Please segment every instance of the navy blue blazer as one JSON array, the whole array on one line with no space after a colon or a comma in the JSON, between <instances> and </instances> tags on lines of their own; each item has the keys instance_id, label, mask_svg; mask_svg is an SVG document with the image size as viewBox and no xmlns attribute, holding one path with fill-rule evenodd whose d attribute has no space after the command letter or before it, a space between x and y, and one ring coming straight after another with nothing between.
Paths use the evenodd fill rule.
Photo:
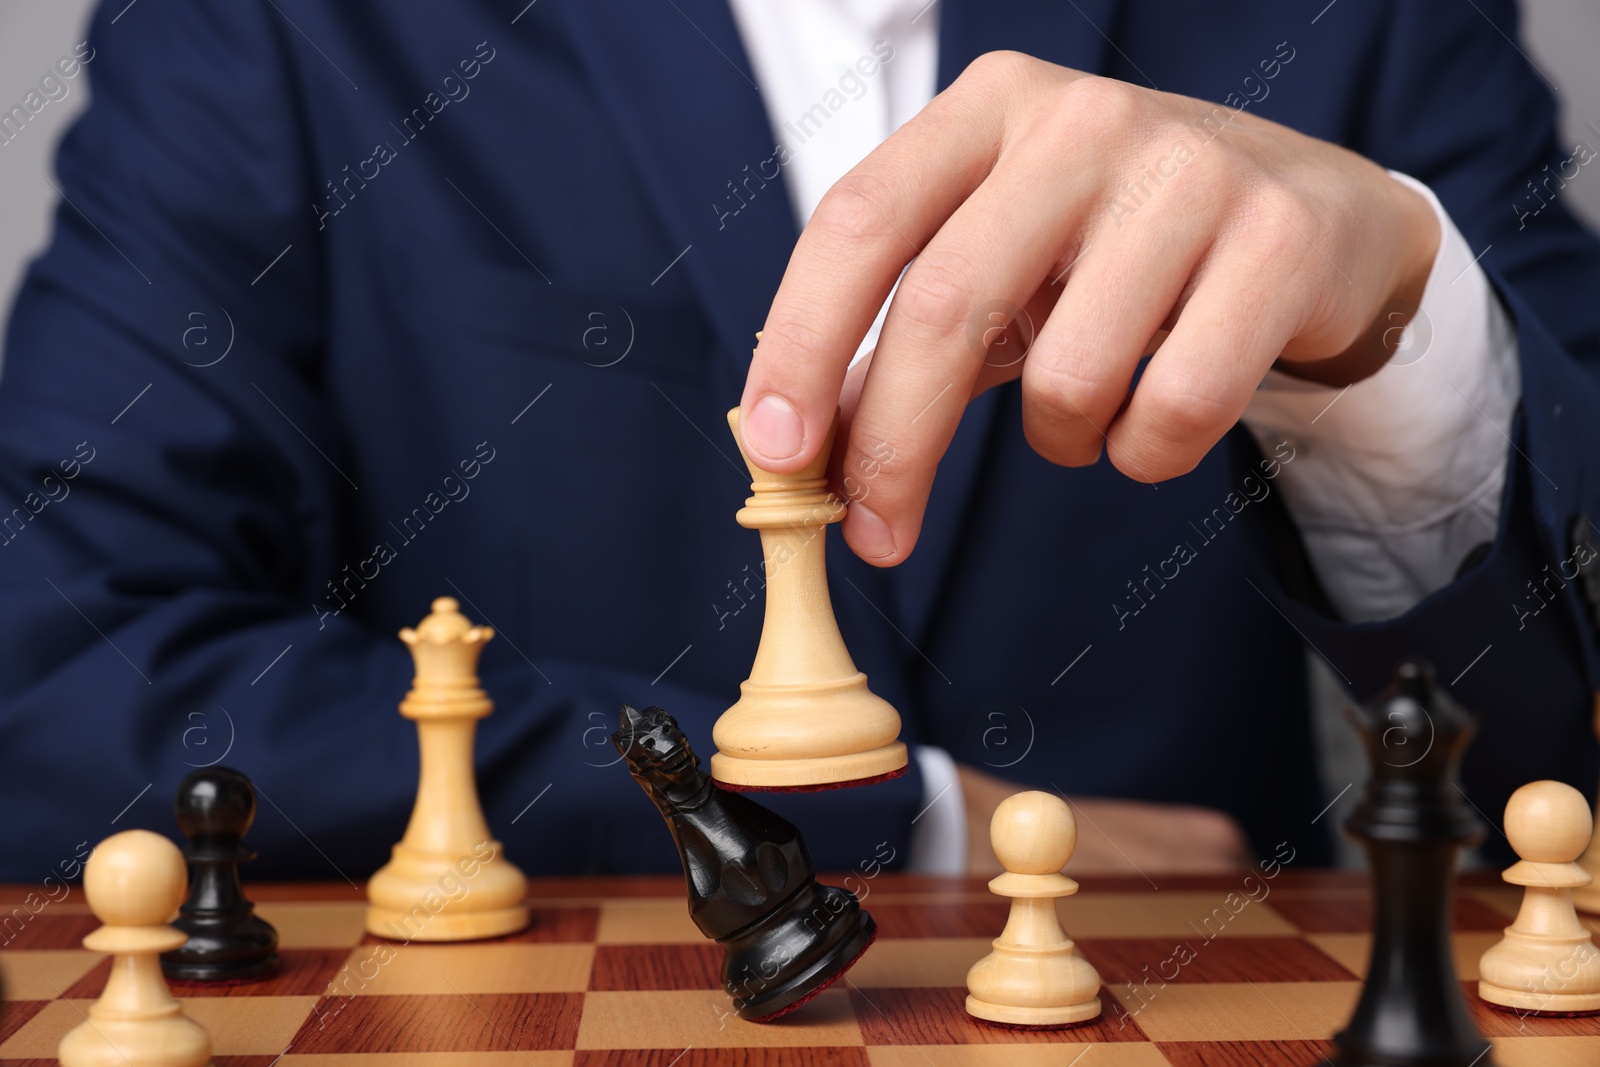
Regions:
<instances>
[{"instance_id":1,"label":"navy blue blazer","mask_svg":"<svg viewBox=\"0 0 1600 1067\"><path fill-rule=\"evenodd\" d=\"M406 822L417 778L415 729L395 711L412 667L396 634L443 594L498 631L481 663L497 712L480 726L478 761L485 810L513 859L531 873L671 869L670 839L606 741L620 703L665 705L708 757L711 725L750 668L764 609L758 538L733 522L749 485L724 421L796 235L779 150L729 12L719 0L239 2L107 5L91 27L93 102L59 152L60 206L52 246L32 268L10 321L0 405L0 809L8 812L0 879L42 878L108 832L137 825L172 833L171 792L190 767L222 761L251 775L261 791L255 875L362 879L381 863ZM1599 774L1590 710L1599 675L1592 515L1600 511L1600 247L1553 198L1572 148L1556 141L1551 91L1515 48L1511 3L1274 2L940 0L942 85L982 52L1003 49L1252 110L1416 176L1436 189L1516 318L1524 386L1499 537L1449 585L1397 620L1347 626L1323 605L1273 484L1295 443L1262 453L1238 430L1192 474L1151 489L1109 468L1053 468L1025 445L1014 384L974 402L940 471L922 540L910 562L886 572L862 564L829 537L834 604L854 657L905 718L905 737L1035 788L1216 806L1235 814L1264 851L1286 841L1305 864L1329 856L1320 812L1347 783L1318 781L1301 651L1308 641L1362 694L1375 690L1403 654L1425 654L1484 724L1464 772L1473 801L1493 818L1517 783L1552 776L1591 791ZM923 787L916 774L886 785L780 799L825 866L849 867L905 849Z\"/></svg>"}]
</instances>

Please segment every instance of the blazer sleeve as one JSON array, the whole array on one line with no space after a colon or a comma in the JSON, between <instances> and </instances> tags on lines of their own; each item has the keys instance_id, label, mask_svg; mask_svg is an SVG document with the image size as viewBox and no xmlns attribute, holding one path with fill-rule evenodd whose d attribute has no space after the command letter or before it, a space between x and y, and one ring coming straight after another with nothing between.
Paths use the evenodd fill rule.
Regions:
<instances>
[{"instance_id":1,"label":"blazer sleeve","mask_svg":"<svg viewBox=\"0 0 1600 1067\"><path fill-rule=\"evenodd\" d=\"M0 880L31 881L109 833L137 825L173 834L172 791L192 767L221 762L250 774L260 793L252 875L361 880L384 861L410 810L417 779L416 732L395 710L413 669L395 635L344 616L318 618L308 607L347 558L345 503L359 491L341 417L322 385L324 347L340 319L336 280L323 272L309 156L317 94L353 91L267 2L226 4L176 2L101 9L90 30L93 103L65 140L57 161L61 202L50 247L29 271L8 328L0 413L0 806L17 813L0 854ZM596 663L549 662L534 654L483 679L501 709L479 725L478 766L484 805L512 860L531 873L675 868L671 839L633 786L608 743L620 703L649 695L703 737L720 707L714 697ZM901 781L817 803L807 811L841 829L817 859L843 867L888 836L901 856L921 787L915 770Z\"/></svg>"},{"instance_id":2,"label":"blazer sleeve","mask_svg":"<svg viewBox=\"0 0 1600 1067\"><path fill-rule=\"evenodd\" d=\"M1484 734L1469 757L1502 800L1524 772L1564 777L1589 792L1595 787L1594 694L1600 680L1596 617L1600 586L1600 460L1600 244L1554 195L1592 150L1558 142L1555 104L1546 79L1518 49L1516 7L1508 0L1475 4L1395 3L1371 70L1370 95L1359 110L1348 145L1382 165L1415 176L1433 189L1475 252L1516 326L1523 394L1507 450L1508 474L1496 538L1461 562L1456 580L1396 618L1358 625L1342 623L1318 594L1315 577L1283 529L1264 529L1263 558L1273 559L1277 602L1290 622L1362 699L1384 686L1401 656L1420 653L1434 663L1440 681L1481 718Z\"/></svg>"}]
</instances>

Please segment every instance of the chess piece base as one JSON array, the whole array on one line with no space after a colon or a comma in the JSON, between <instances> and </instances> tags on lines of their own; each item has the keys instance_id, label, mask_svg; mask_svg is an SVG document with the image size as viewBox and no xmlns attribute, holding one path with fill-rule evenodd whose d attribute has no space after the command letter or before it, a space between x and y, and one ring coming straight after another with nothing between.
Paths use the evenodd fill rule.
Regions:
<instances>
[{"instance_id":1,"label":"chess piece base","mask_svg":"<svg viewBox=\"0 0 1600 1067\"><path fill-rule=\"evenodd\" d=\"M481 859L482 850L460 856L425 853L400 844L394 847L391 862L374 875L369 883L365 926L368 933L393 940L436 942L477 940L515 933L527 927L526 880L522 873L503 856L503 848L498 841L489 843L489 859Z\"/></svg>"},{"instance_id":2,"label":"chess piece base","mask_svg":"<svg viewBox=\"0 0 1600 1067\"><path fill-rule=\"evenodd\" d=\"M1600 993L1542 993L1504 988L1489 982L1480 980L1478 984L1478 996L1494 1008L1513 1009L1523 1013L1566 1015L1600 1012Z\"/></svg>"},{"instance_id":3,"label":"chess piece base","mask_svg":"<svg viewBox=\"0 0 1600 1067\"><path fill-rule=\"evenodd\" d=\"M272 975L281 963L276 952L277 934L273 927L247 908L241 912L182 913L173 924L189 936L182 946L161 954L161 968L167 979L206 982L248 981Z\"/></svg>"},{"instance_id":4,"label":"chess piece base","mask_svg":"<svg viewBox=\"0 0 1600 1067\"><path fill-rule=\"evenodd\" d=\"M710 766L712 776L717 782L734 788L751 787L775 789L817 787L848 784L865 779L878 779L897 774L907 768L907 748L903 742L896 741L888 745L863 752L805 759L770 760L741 758L718 752L711 755Z\"/></svg>"},{"instance_id":5,"label":"chess piece base","mask_svg":"<svg viewBox=\"0 0 1600 1067\"><path fill-rule=\"evenodd\" d=\"M281 960L275 952L269 956L244 966L212 962L174 961L162 960L162 972L169 980L191 982L225 983L254 981L272 976L278 971Z\"/></svg>"},{"instance_id":6,"label":"chess piece base","mask_svg":"<svg viewBox=\"0 0 1600 1067\"><path fill-rule=\"evenodd\" d=\"M108 1019L91 1010L90 1018L64 1036L58 1046L58 1058L63 1067L203 1067L211 1060L212 1042L206 1031L194 1021L175 1013L163 1019Z\"/></svg>"},{"instance_id":7,"label":"chess piece base","mask_svg":"<svg viewBox=\"0 0 1600 1067\"><path fill-rule=\"evenodd\" d=\"M1086 1002L1067 1006L1027 1007L990 1003L969 994L966 1000L966 1013L978 1019L1013 1026L1058 1028L1080 1024L1098 1018L1102 1012L1102 1000L1097 996Z\"/></svg>"},{"instance_id":8,"label":"chess piece base","mask_svg":"<svg viewBox=\"0 0 1600 1067\"><path fill-rule=\"evenodd\" d=\"M735 1008L740 1017L749 1021L766 1022L800 1007L842 976L861 957L876 938L876 924L866 911L855 911L854 926L847 936L838 938L826 953L809 967L780 985L765 989L747 998L734 997Z\"/></svg>"}]
</instances>

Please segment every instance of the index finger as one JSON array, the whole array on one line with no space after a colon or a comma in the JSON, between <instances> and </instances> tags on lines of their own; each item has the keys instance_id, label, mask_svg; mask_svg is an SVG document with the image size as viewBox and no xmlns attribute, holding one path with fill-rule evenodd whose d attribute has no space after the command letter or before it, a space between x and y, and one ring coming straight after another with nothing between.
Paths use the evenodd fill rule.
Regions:
<instances>
[{"instance_id":1,"label":"index finger","mask_svg":"<svg viewBox=\"0 0 1600 1067\"><path fill-rule=\"evenodd\" d=\"M849 363L902 270L982 181L999 149L1002 108L970 106L940 96L829 189L800 236L763 327L741 400L740 423L744 449L763 469L790 473L811 462L827 437Z\"/></svg>"}]
</instances>

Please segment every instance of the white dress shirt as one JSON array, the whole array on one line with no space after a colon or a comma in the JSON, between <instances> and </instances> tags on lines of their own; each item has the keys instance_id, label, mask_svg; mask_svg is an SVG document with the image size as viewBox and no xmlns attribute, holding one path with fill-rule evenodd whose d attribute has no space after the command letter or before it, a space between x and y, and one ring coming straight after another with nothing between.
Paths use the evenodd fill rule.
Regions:
<instances>
[{"instance_id":1,"label":"white dress shirt","mask_svg":"<svg viewBox=\"0 0 1600 1067\"><path fill-rule=\"evenodd\" d=\"M1448 583L1473 547L1494 537L1506 473L1512 415L1521 390L1515 332L1466 243L1431 191L1406 175L1393 175L1428 198L1440 220L1441 244L1418 313L1401 335L1398 353L1372 377L1344 389L1329 388L1270 371L1242 418L1268 455L1286 440L1295 451L1276 479L1328 596L1348 621L1396 617ZM828 188L933 98L937 75L938 5L927 0L729 0L776 138L789 151L784 173L798 225L803 227ZM925 782L925 811L913 827L910 867L923 872L954 873L964 869L965 813L954 763L945 752L924 746L915 751ZM857 358L875 345L888 302L858 349Z\"/></svg>"}]
</instances>

